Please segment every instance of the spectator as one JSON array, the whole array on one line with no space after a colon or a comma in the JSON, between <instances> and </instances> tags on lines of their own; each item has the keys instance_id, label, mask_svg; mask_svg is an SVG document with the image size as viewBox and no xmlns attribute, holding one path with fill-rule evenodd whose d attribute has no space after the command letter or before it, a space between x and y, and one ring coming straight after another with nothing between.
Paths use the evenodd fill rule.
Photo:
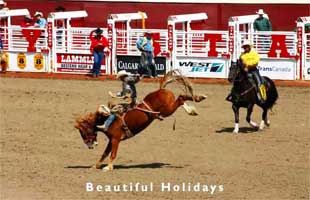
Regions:
<instances>
[{"instance_id":1,"label":"spectator","mask_svg":"<svg viewBox=\"0 0 310 200\"><path fill-rule=\"evenodd\" d=\"M7 6L6 8L7 4L5 1L1 0L0 1L0 11L10 10L9 9L8 7Z\"/></svg>"},{"instance_id":2,"label":"spectator","mask_svg":"<svg viewBox=\"0 0 310 200\"><path fill-rule=\"evenodd\" d=\"M103 33L102 29L98 28L95 30L91 31L90 35L91 45L90 50L94 57L94 62L92 72L92 76L94 77L98 77L100 74L101 65L102 61L104 58L104 54L105 52L108 53L108 47L107 49L108 43L108 42L106 38L101 34ZM94 32L97 35L93 36Z\"/></svg>"},{"instance_id":3,"label":"spectator","mask_svg":"<svg viewBox=\"0 0 310 200\"><path fill-rule=\"evenodd\" d=\"M259 18L255 19L254 24L254 30L259 31L272 31L272 27L271 23L268 18L264 17L264 13L263 9L259 9L259 11L255 13L259 14L258 15L258 17Z\"/></svg>"},{"instance_id":4,"label":"spectator","mask_svg":"<svg viewBox=\"0 0 310 200\"><path fill-rule=\"evenodd\" d=\"M42 12L36 12L34 16L35 16L35 22L34 26L37 27L41 28L45 28L45 27L47 23L46 19L43 18L43 16Z\"/></svg>"},{"instance_id":5,"label":"spectator","mask_svg":"<svg viewBox=\"0 0 310 200\"><path fill-rule=\"evenodd\" d=\"M30 15L26 15L24 18L24 20L21 24L21 27L30 27L34 25L33 19Z\"/></svg>"},{"instance_id":6,"label":"spectator","mask_svg":"<svg viewBox=\"0 0 310 200\"><path fill-rule=\"evenodd\" d=\"M136 43L137 47L141 53L140 65L139 73L141 75L146 73L148 77L157 77L157 73L155 65L154 56L154 50L152 34L149 30L145 34L145 36L139 39Z\"/></svg>"},{"instance_id":7,"label":"spectator","mask_svg":"<svg viewBox=\"0 0 310 200\"><path fill-rule=\"evenodd\" d=\"M264 13L263 9L259 9L258 12L255 12L258 14L258 18L254 20L254 30L257 31L272 31L272 27L271 23L267 17L264 17L265 13ZM264 50L268 50L270 43L270 36L265 34L266 35L258 35L258 39L262 42L259 43L263 44L261 46Z\"/></svg>"}]
</instances>

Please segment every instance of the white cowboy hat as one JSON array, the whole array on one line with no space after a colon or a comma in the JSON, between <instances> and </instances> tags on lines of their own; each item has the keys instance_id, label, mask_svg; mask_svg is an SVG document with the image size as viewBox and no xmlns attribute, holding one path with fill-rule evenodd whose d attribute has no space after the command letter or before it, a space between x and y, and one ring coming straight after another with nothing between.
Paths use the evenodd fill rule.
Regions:
<instances>
[{"instance_id":1,"label":"white cowboy hat","mask_svg":"<svg viewBox=\"0 0 310 200\"><path fill-rule=\"evenodd\" d=\"M242 47L247 46L247 45L251 47L253 46L250 41L251 40L244 40L243 44L242 42Z\"/></svg>"},{"instance_id":2,"label":"white cowboy hat","mask_svg":"<svg viewBox=\"0 0 310 200\"><path fill-rule=\"evenodd\" d=\"M43 13L41 12L37 12L33 15L36 16L41 15L39 16L43 17Z\"/></svg>"},{"instance_id":3,"label":"white cowboy hat","mask_svg":"<svg viewBox=\"0 0 310 200\"><path fill-rule=\"evenodd\" d=\"M152 35L152 32L149 30L148 30L144 33L147 34Z\"/></svg>"},{"instance_id":4,"label":"white cowboy hat","mask_svg":"<svg viewBox=\"0 0 310 200\"><path fill-rule=\"evenodd\" d=\"M6 3L2 0L0 0L0 5L2 5Z\"/></svg>"},{"instance_id":5,"label":"white cowboy hat","mask_svg":"<svg viewBox=\"0 0 310 200\"><path fill-rule=\"evenodd\" d=\"M258 12L255 12L259 15L264 15L265 14L263 10L264 9L259 9Z\"/></svg>"},{"instance_id":6,"label":"white cowboy hat","mask_svg":"<svg viewBox=\"0 0 310 200\"><path fill-rule=\"evenodd\" d=\"M131 73L129 73L124 70L122 70L118 72L116 78L120 78L120 77L129 75Z\"/></svg>"}]
</instances>

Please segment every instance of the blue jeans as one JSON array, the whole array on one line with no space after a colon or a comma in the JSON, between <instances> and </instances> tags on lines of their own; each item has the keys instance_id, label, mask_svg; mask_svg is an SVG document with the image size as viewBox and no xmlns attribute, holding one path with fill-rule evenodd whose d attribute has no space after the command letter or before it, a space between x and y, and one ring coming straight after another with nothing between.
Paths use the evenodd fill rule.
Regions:
<instances>
[{"instance_id":1,"label":"blue jeans","mask_svg":"<svg viewBox=\"0 0 310 200\"><path fill-rule=\"evenodd\" d=\"M105 128L107 131L116 118L116 115L114 114L112 114L110 115L109 116L105 122L105 125L104 123L105 127Z\"/></svg>"},{"instance_id":2,"label":"blue jeans","mask_svg":"<svg viewBox=\"0 0 310 200\"><path fill-rule=\"evenodd\" d=\"M94 62L92 72L93 74L98 75L100 74L101 65L102 61L104 58L104 52L97 52L95 50L93 54L94 58Z\"/></svg>"}]
</instances>

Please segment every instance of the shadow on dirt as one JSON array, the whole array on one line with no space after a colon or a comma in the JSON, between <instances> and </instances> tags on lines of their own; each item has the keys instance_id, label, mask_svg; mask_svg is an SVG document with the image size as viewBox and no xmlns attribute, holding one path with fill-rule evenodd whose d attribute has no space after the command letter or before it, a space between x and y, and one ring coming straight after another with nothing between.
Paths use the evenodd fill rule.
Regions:
<instances>
[{"instance_id":1,"label":"shadow on dirt","mask_svg":"<svg viewBox=\"0 0 310 200\"><path fill-rule=\"evenodd\" d=\"M174 166L168 163L148 163L150 164L146 164L128 165L114 165L114 169L146 169L150 169L167 168L175 168L173 169L182 168L186 167L184 166ZM90 168L93 166L82 166L79 165L75 166L68 166L64 168L75 169L81 169Z\"/></svg>"},{"instance_id":2,"label":"shadow on dirt","mask_svg":"<svg viewBox=\"0 0 310 200\"><path fill-rule=\"evenodd\" d=\"M240 127L239 129L239 133L251 133L256 132L259 130L251 127ZM234 129L233 127L224 127L221 129L216 131L216 133L232 133Z\"/></svg>"}]
</instances>

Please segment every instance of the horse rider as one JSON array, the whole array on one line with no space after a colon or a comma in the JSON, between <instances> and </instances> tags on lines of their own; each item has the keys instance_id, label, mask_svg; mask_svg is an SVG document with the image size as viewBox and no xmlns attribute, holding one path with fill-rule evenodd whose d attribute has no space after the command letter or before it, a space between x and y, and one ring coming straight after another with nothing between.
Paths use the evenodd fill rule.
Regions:
<instances>
[{"instance_id":1,"label":"horse rider","mask_svg":"<svg viewBox=\"0 0 310 200\"><path fill-rule=\"evenodd\" d=\"M265 87L262 82L262 77L261 77L258 69L257 68L258 64L260 59L258 53L254 50L252 48L253 46L249 40L245 40L242 45L242 47L244 50L244 51L240 56L240 60L243 66L244 71L248 73L249 77L253 77L255 82L258 89L257 95L259 103L264 103L266 99Z\"/></svg>"},{"instance_id":2,"label":"horse rider","mask_svg":"<svg viewBox=\"0 0 310 200\"><path fill-rule=\"evenodd\" d=\"M131 108L134 108L136 101L137 95L136 88L135 84L139 82L141 79L139 74L132 74L124 70L120 70L122 71L119 71L116 77L122 81L122 90L123 91L117 92L116 96L123 99L129 99L129 103L127 104L119 104L119 106L123 106L121 114L122 113ZM104 129L102 130L107 131L116 118L117 114L117 111L113 112L113 109L115 106L111 109L112 111L111 113L103 112L103 114L109 115L109 116L105 122L104 125L97 127Z\"/></svg>"},{"instance_id":3,"label":"horse rider","mask_svg":"<svg viewBox=\"0 0 310 200\"><path fill-rule=\"evenodd\" d=\"M145 73L144 72L146 71L148 76L153 77L157 77L157 73L155 65L154 56L154 52L153 37L152 32L149 31L145 32L144 37L139 38L136 42L137 47L138 49L141 53L140 65L141 69L139 71L140 75ZM143 73L141 71L142 69Z\"/></svg>"}]
</instances>

